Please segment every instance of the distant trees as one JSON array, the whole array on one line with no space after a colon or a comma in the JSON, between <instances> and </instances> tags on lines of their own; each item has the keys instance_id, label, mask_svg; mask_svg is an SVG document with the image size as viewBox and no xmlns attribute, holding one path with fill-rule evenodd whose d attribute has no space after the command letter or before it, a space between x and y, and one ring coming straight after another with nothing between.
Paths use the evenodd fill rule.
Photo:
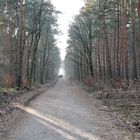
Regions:
<instances>
[{"instance_id":1,"label":"distant trees","mask_svg":"<svg viewBox=\"0 0 140 140\"><path fill-rule=\"evenodd\" d=\"M0 0L0 8L1 14L0 14L2 21L0 39L0 48L1 52L0 56L0 60L1 82L5 76L5 75L9 75L9 77L13 77L13 81L11 86L16 86L20 87L25 86L30 86L36 83L43 83L49 79L47 78L54 78L59 68L60 60L58 47L57 49L56 44L55 36L57 33L57 16L58 12L54 8L50 1L46 1L42 0L39 1L35 0ZM54 63L55 60L58 63ZM0 84L3 85L3 83Z\"/></svg>"},{"instance_id":2,"label":"distant trees","mask_svg":"<svg viewBox=\"0 0 140 140\"><path fill-rule=\"evenodd\" d=\"M103 81L113 80L115 81L119 79L123 79L127 80L131 79L136 80L140 77L140 47L139 49L140 41L140 0L128 0L130 1L124 0L86 0L85 5L81 10L80 14L74 18L74 20L70 27L69 32L69 40L68 42L69 46L67 49L67 54L65 62L66 68L67 73L78 80L83 81L88 77L92 77L96 80L105 80Z\"/></svg>"}]
</instances>

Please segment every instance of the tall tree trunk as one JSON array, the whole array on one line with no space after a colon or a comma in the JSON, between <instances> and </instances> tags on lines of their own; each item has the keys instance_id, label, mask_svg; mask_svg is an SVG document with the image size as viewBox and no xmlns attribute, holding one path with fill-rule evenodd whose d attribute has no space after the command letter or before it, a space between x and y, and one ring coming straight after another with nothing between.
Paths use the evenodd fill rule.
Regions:
<instances>
[{"instance_id":1,"label":"tall tree trunk","mask_svg":"<svg viewBox=\"0 0 140 140\"><path fill-rule=\"evenodd\" d=\"M140 44L140 0L138 0L138 16L139 28L139 35L138 33L139 37L139 46ZM139 51L139 57L138 55L139 59L139 78L140 76L140 48Z\"/></svg>"},{"instance_id":2,"label":"tall tree trunk","mask_svg":"<svg viewBox=\"0 0 140 140\"><path fill-rule=\"evenodd\" d=\"M107 75L108 79L111 79L112 78L112 74L111 61L111 55L109 45L108 35L107 31L107 27L105 27L104 32L104 38L106 49L106 59L107 71L108 71Z\"/></svg>"},{"instance_id":3,"label":"tall tree trunk","mask_svg":"<svg viewBox=\"0 0 140 140\"><path fill-rule=\"evenodd\" d=\"M33 76L35 76L34 73L35 75L36 63L37 55L38 45L40 38L40 33L36 35L35 40L33 51L32 59L31 63L30 74L29 78L30 76L29 80L30 78L29 82L29 86L31 86L34 82L35 77Z\"/></svg>"},{"instance_id":4,"label":"tall tree trunk","mask_svg":"<svg viewBox=\"0 0 140 140\"><path fill-rule=\"evenodd\" d=\"M117 68L117 77L119 77L120 79L121 75L121 68L120 64L121 60L120 62L120 56L119 58L120 54L120 2L121 1L117 2L117 47L116 52L117 50L116 54Z\"/></svg>"},{"instance_id":5,"label":"tall tree trunk","mask_svg":"<svg viewBox=\"0 0 140 140\"><path fill-rule=\"evenodd\" d=\"M13 33L13 23L12 19L13 21L12 14L12 7L9 3L8 5L9 17L9 36L8 34L9 38L8 36L9 40L8 39L9 48L10 52L9 50L10 58L10 65L9 63L10 67L10 75L14 76L13 75L13 71L14 63L13 65L14 59L13 54L14 56L13 52L14 54L13 45L13 35L12 37Z\"/></svg>"},{"instance_id":6,"label":"tall tree trunk","mask_svg":"<svg viewBox=\"0 0 140 140\"><path fill-rule=\"evenodd\" d=\"M131 39L132 53L133 68L133 79L137 79L138 78L137 75L137 67L136 56L135 41L135 5L133 4L135 4L134 0L130 0L130 13L131 27L131 33L132 39Z\"/></svg>"},{"instance_id":7,"label":"tall tree trunk","mask_svg":"<svg viewBox=\"0 0 140 140\"><path fill-rule=\"evenodd\" d=\"M127 2L126 0L122 0L121 3L121 55L120 53L121 61L121 74L122 78L126 78L128 77L126 70L127 72L127 66L126 68L127 64L127 42L126 38L127 40L126 36L127 37L126 22L127 7Z\"/></svg>"},{"instance_id":8,"label":"tall tree trunk","mask_svg":"<svg viewBox=\"0 0 140 140\"><path fill-rule=\"evenodd\" d=\"M43 61L41 72L41 77L40 81L43 85L44 81L44 79L45 67L47 64L49 59L50 53L50 48L48 48L48 53L46 58L46 50L47 48L44 50Z\"/></svg>"},{"instance_id":9,"label":"tall tree trunk","mask_svg":"<svg viewBox=\"0 0 140 140\"><path fill-rule=\"evenodd\" d=\"M92 77L94 77L94 73L93 64L92 51L92 25L93 24L89 23L89 51L90 49L89 56L89 62L90 72L92 73L90 73ZM89 19L90 22L92 20L90 18L92 17L88 17Z\"/></svg>"},{"instance_id":10,"label":"tall tree trunk","mask_svg":"<svg viewBox=\"0 0 140 140\"><path fill-rule=\"evenodd\" d=\"M26 72L27 80L27 86L29 86L30 82L30 63L31 55L31 51L34 39L34 34L31 34L31 41L28 47L30 48L28 48L27 57L27 67L26 71L27 73Z\"/></svg>"},{"instance_id":11,"label":"tall tree trunk","mask_svg":"<svg viewBox=\"0 0 140 140\"><path fill-rule=\"evenodd\" d=\"M138 14L139 26L139 39L140 37L140 0L138 0Z\"/></svg>"},{"instance_id":12,"label":"tall tree trunk","mask_svg":"<svg viewBox=\"0 0 140 140\"><path fill-rule=\"evenodd\" d=\"M23 67L23 49L24 51L23 46L24 48L23 44L24 46L23 41L23 25L24 11L23 4L23 0L20 0L20 6L19 21L19 45L18 43L19 47L18 45L19 49L19 52L18 50L19 55L17 56L19 56L18 65L17 74L18 72L17 79L17 86L20 87L22 86L22 81Z\"/></svg>"},{"instance_id":13,"label":"tall tree trunk","mask_svg":"<svg viewBox=\"0 0 140 140\"><path fill-rule=\"evenodd\" d=\"M99 78L102 79L102 76L101 65L100 52L101 54L100 49L100 37L97 42L98 50L98 59L99 71Z\"/></svg>"}]
</instances>

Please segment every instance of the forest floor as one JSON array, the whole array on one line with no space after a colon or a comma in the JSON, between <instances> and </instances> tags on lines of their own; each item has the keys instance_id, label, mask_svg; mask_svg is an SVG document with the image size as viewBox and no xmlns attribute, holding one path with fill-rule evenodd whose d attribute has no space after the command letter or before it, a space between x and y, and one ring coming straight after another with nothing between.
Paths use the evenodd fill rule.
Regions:
<instances>
[{"instance_id":1,"label":"forest floor","mask_svg":"<svg viewBox=\"0 0 140 140\"><path fill-rule=\"evenodd\" d=\"M133 136L131 133L127 134L121 130L119 130L115 124L115 118L109 110L111 110L102 103L103 102L94 97L93 99L93 94L89 94L84 90L80 88L77 84L69 81L67 79L61 78L53 88L47 89L46 87L46 91L37 98L31 102L30 106L25 106L17 101L13 104L15 108L22 110L22 112L18 116L15 122L11 128L6 134L1 137L2 140L132 140ZM134 139L137 140L139 139Z\"/></svg>"},{"instance_id":2,"label":"forest floor","mask_svg":"<svg viewBox=\"0 0 140 140\"><path fill-rule=\"evenodd\" d=\"M102 101L104 105L104 108L101 109L105 111L106 112L110 112L114 118L114 121L119 130L125 131L129 134L132 134L132 139L140 139L140 86L139 88L140 83L138 81L138 83L132 86L128 86L125 90L125 88L116 89L109 86L108 88L103 88L105 89L93 92L90 92L93 97L98 99Z\"/></svg>"}]
</instances>

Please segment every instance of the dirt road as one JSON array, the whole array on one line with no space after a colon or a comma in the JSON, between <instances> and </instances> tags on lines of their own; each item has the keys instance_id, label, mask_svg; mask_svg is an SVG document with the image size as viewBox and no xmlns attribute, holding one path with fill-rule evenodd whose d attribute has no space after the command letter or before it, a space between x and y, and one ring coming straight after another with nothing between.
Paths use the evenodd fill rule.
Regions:
<instances>
[{"instance_id":1,"label":"dirt road","mask_svg":"<svg viewBox=\"0 0 140 140\"><path fill-rule=\"evenodd\" d=\"M100 102L92 97L87 93L81 89L75 84L73 84L67 80L62 78L58 82L54 87L45 93L41 95L30 104L30 106L26 107L15 103L15 107L16 106L24 110L21 114L17 119L15 124L11 130L1 139L6 140L125 140L125 139L118 130L113 127L113 120L110 115L106 112L101 110L100 107L102 106Z\"/></svg>"}]
</instances>

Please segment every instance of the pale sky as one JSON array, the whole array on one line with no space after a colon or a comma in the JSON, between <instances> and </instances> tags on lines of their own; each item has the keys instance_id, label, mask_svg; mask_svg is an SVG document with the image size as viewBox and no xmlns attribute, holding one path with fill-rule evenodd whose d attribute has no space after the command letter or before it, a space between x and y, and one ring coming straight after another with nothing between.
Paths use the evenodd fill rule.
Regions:
<instances>
[{"instance_id":1,"label":"pale sky","mask_svg":"<svg viewBox=\"0 0 140 140\"><path fill-rule=\"evenodd\" d=\"M69 25L72 21L73 20L73 16L78 14L80 10L83 6L84 4L83 0L51 0L53 5L57 8L55 9L58 10L62 12L63 13L59 15L58 21L59 27L59 31L60 29L62 33L63 34L58 36L58 47L59 47L61 52L61 56L62 60L64 60L66 52L65 54L65 52L67 45L68 33Z\"/></svg>"}]
</instances>

